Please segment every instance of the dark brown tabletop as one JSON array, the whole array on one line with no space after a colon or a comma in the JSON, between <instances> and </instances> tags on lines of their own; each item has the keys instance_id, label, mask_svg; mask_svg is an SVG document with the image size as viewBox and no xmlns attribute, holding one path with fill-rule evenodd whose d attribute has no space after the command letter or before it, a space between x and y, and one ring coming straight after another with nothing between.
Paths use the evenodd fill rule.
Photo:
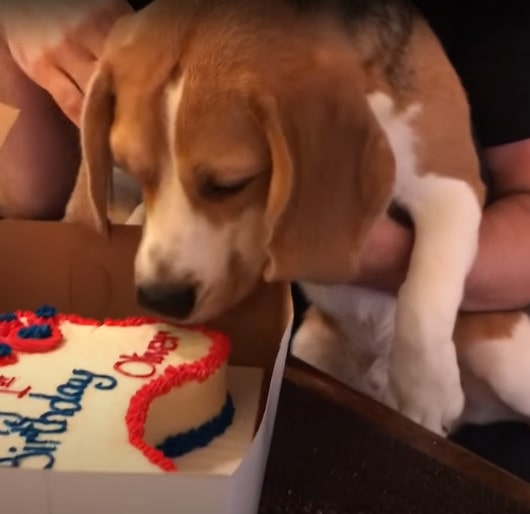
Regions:
<instances>
[{"instance_id":1,"label":"dark brown tabletop","mask_svg":"<svg viewBox=\"0 0 530 514\"><path fill-rule=\"evenodd\" d=\"M291 357L286 370L260 507L260 514L286 513L301 514L443 514L505 514L530 513L530 485L453 443L439 438L382 406L353 392Z\"/></svg>"}]
</instances>

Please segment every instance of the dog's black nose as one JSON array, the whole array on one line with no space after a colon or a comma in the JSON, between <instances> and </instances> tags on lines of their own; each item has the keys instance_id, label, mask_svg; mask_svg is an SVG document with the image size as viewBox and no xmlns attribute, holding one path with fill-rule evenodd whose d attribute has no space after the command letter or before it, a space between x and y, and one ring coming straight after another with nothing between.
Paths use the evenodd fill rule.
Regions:
<instances>
[{"instance_id":1,"label":"dog's black nose","mask_svg":"<svg viewBox=\"0 0 530 514\"><path fill-rule=\"evenodd\" d=\"M151 310L159 312L161 314L182 319L187 318L194 309L196 300L196 286L191 283L181 283L177 284L173 284L150 286L141 286L137 287L137 298L139 304Z\"/></svg>"}]
</instances>

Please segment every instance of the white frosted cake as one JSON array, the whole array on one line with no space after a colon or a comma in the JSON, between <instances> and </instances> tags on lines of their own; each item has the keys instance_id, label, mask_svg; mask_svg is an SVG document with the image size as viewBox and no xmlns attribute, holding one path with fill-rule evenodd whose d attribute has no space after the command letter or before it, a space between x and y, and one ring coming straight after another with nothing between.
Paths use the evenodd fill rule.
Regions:
<instances>
[{"instance_id":1,"label":"white frosted cake","mask_svg":"<svg viewBox=\"0 0 530 514\"><path fill-rule=\"evenodd\" d=\"M42 307L33 312L0 313L0 466L79 471L177 471L175 459L197 448L206 447L230 426L234 417L234 404L227 390L227 361L231 346L226 336L201 328L184 328L145 318L98 321L57 313L52 307Z\"/></svg>"}]
</instances>

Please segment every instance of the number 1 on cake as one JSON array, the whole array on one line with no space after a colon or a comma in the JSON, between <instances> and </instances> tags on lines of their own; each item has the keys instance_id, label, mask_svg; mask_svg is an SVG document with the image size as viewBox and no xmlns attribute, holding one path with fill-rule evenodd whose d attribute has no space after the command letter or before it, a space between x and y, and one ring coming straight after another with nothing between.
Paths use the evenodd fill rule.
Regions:
<instances>
[{"instance_id":1,"label":"number 1 on cake","mask_svg":"<svg viewBox=\"0 0 530 514\"><path fill-rule=\"evenodd\" d=\"M21 398L28 394L31 389L31 386L27 386L27 387L21 390L17 390L11 389L11 387L17 379L14 377L7 377L3 375L0 375L0 393L11 394L15 394L19 398Z\"/></svg>"}]
</instances>

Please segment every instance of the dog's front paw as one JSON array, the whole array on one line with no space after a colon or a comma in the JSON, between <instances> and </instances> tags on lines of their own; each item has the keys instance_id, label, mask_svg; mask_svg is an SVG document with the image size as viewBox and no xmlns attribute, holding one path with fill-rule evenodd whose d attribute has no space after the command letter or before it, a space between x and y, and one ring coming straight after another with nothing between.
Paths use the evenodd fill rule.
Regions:
<instances>
[{"instance_id":1,"label":"dog's front paw","mask_svg":"<svg viewBox=\"0 0 530 514\"><path fill-rule=\"evenodd\" d=\"M389 378L383 401L388 405L413 421L423 426L427 429L444 436L449 432L463 412L465 399L460 380L460 375L454 346L451 341L433 351L427 353L424 348L411 349L402 344L395 344L389 371Z\"/></svg>"}]
</instances>

